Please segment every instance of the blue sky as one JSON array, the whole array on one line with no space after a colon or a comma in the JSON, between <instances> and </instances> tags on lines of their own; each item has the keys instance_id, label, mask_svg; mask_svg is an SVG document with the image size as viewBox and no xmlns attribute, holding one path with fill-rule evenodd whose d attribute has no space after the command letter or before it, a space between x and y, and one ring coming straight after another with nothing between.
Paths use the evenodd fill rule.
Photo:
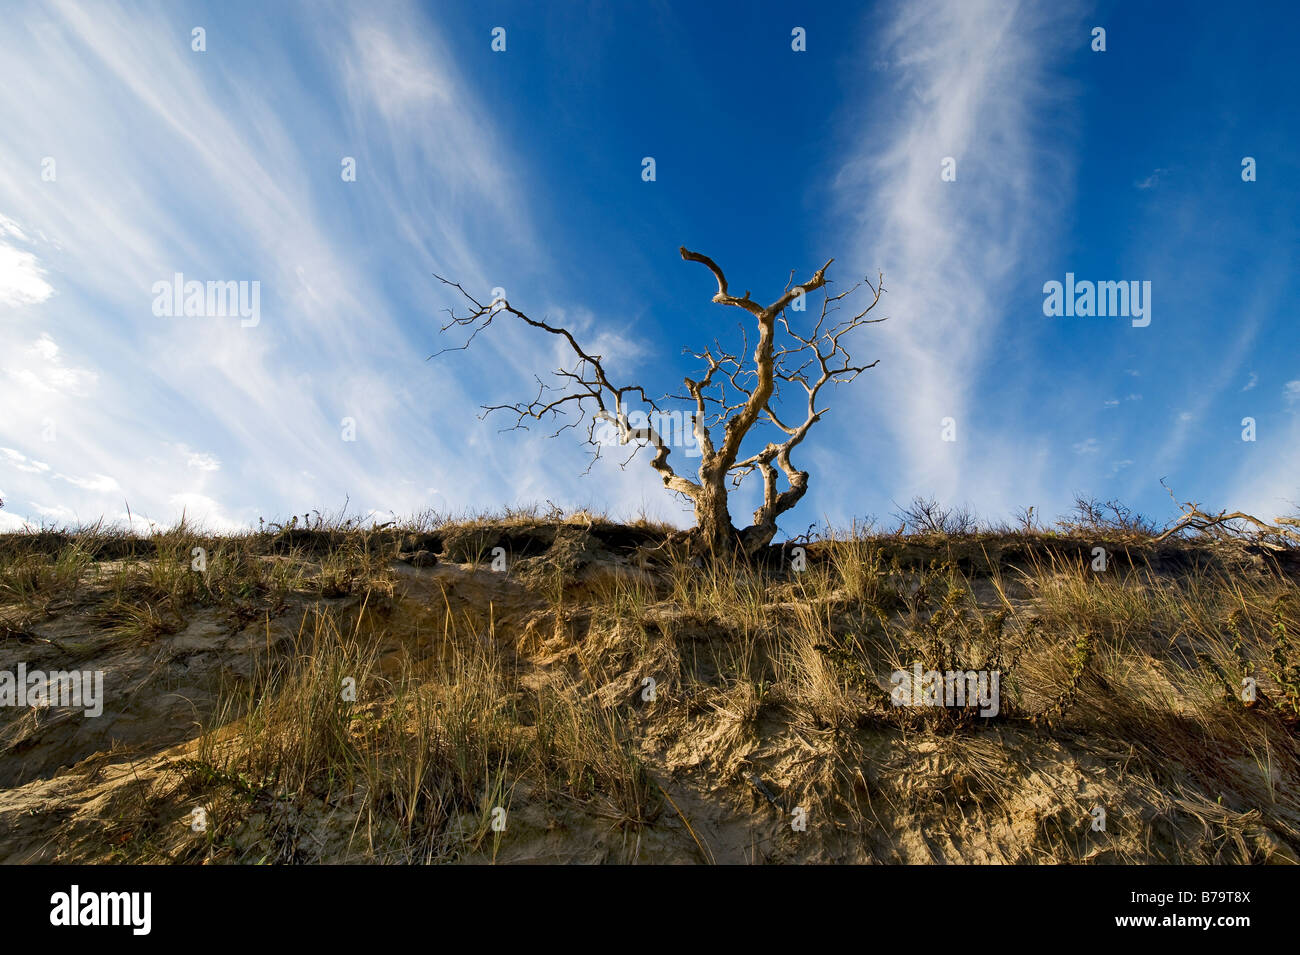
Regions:
<instances>
[{"instance_id":1,"label":"blue sky","mask_svg":"<svg viewBox=\"0 0 1300 955\"><path fill-rule=\"evenodd\" d=\"M449 297L435 271L488 298L499 285L516 308L568 324L623 377L663 395L696 370L681 348L738 339L736 311L711 303L711 277L676 254L681 244L713 256L736 288L767 301L830 258L837 288L883 271L887 322L857 331L854 354L881 364L833 395L832 409L795 456L813 474L809 494L781 526L794 534L816 521L888 515L919 493L1000 519L1029 504L1048 517L1065 513L1076 493L1115 498L1164 520L1173 512L1162 477L1184 498L1276 516L1300 502L1300 336L1295 307L1300 183L1296 64L1300 14L1292 4L1025 3L961 0L874 4L587 4L71 3L8 4L0 61L0 529L98 520L172 523L184 512L220 531L316 509L382 516L548 502L686 522L690 511L664 491L643 459L622 470L609 454L592 469L572 433L555 440L478 418L479 405L524 399L564 355L529 331L497 322L466 351L435 357ZM1151 282L1150 319L1044 315L1044 283L1077 280ZM258 318L155 315L155 283L186 280L259 282ZM740 521L756 503L750 488L731 507ZM1243 157L1255 159L1256 181L1242 181ZM357 181L343 181L343 157L355 159ZM506 50L491 50L493 28L505 28ZM1092 50L1094 27L1106 29L1106 51ZM642 158L655 158L655 181L642 180ZM793 28L806 30L806 50L792 50ZM1242 441L1244 417L1254 418L1256 441ZM953 419L956 441L942 441L942 419Z\"/></svg>"}]
</instances>

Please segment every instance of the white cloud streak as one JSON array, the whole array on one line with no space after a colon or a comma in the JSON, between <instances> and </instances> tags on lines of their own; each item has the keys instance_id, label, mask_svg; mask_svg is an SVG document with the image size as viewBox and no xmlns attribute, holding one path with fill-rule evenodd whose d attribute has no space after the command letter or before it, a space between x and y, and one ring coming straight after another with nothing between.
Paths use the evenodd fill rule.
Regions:
<instances>
[{"instance_id":1,"label":"white cloud streak","mask_svg":"<svg viewBox=\"0 0 1300 955\"><path fill-rule=\"evenodd\" d=\"M545 467L521 482L515 453L491 445L496 429L477 420L477 381L502 376L502 362L526 382L540 358L503 337L454 362L424 363L437 340L435 321L411 327L411 297L432 317L440 301L434 270L486 287L488 270L470 249L486 247L477 237L509 235L509 274L540 270L529 216L484 110L456 69L454 52L411 4L361 12L346 6L303 6L299 26L328 86L308 85L272 49L278 40L247 36L227 44L217 17L208 25L208 53L189 50L189 26L165 6L134 10L62 0L50 6L28 5L0 38L7 76L41 76L40 84L7 84L0 94L0 230L0 296L40 315L46 333L34 334L17 321L0 322L0 368L0 437L21 459L0 459L0 474L10 486L9 515L50 516L53 498L89 519L130 508L166 522L184 512L226 526L351 498L353 508L408 513L433 504L487 506L558 487ZM151 286L176 272L202 280L259 280L263 290L261 325L247 330L230 320L158 318L150 313ZM333 141L360 161L358 183L342 182L337 159L321 162L312 144ZM386 235L384 269L358 254L366 234ZM57 179L43 182L33 141L57 160ZM48 261L17 247L34 235L49 236ZM30 463L37 447L54 472L39 474ZM428 485L454 489L454 496L430 500ZM344 418L356 421L356 441L343 440ZM392 274L415 277L397 291L387 286ZM345 109L322 108L319 99L332 95Z\"/></svg>"},{"instance_id":2,"label":"white cloud streak","mask_svg":"<svg viewBox=\"0 0 1300 955\"><path fill-rule=\"evenodd\" d=\"M887 293L881 307L891 319L860 340L883 364L857 387L857 438L875 478L901 502L918 493L974 503L986 512L1007 514L1027 503L1047 504L1060 494L1046 483L1043 450L996 407L976 398L978 378L987 372L990 354L1016 345L1027 332L1009 323L1005 306L1012 294L1027 287L1033 258L1045 251L1041 223L1050 222L1069 196L1068 146L1044 135L1039 118L1062 106L1066 86L1053 72L1058 51L1068 40L1068 9L1054 5L978 0L928 0L891 6L888 22L871 24L881 48L883 90L858 113L864 139L836 182L840 206L857 220L851 260L858 275L884 270ZM941 441L941 420L954 418L958 440ZM948 156L955 160L956 181L941 181L941 171Z\"/></svg>"}]
</instances>

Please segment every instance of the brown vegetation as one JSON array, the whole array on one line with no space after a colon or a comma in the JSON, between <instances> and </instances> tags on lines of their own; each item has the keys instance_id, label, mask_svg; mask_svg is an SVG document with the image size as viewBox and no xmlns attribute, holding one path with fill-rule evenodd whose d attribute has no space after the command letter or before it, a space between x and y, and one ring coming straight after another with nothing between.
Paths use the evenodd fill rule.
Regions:
<instances>
[{"instance_id":1,"label":"brown vegetation","mask_svg":"<svg viewBox=\"0 0 1300 955\"><path fill-rule=\"evenodd\" d=\"M574 515L528 513L455 522L431 519L382 529L302 521L239 537L214 537L185 526L147 539L98 530L0 536L0 668L103 669L106 709L98 720L61 707L0 709L0 862L318 862L1296 862L1300 848L1300 605L1296 551L1249 550L1103 527L882 534L861 529L700 567L663 545L671 528ZM1001 711L991 719L965 709L892 706L890 672L923 668L1001 671ZM1258 681L1254 700L1243 699L1242 679ZM1107 550L1106 570L1095 570L1095 547ZM195 548L205 549L205 570L193 570Z\"/></svg>"}]
</instances>

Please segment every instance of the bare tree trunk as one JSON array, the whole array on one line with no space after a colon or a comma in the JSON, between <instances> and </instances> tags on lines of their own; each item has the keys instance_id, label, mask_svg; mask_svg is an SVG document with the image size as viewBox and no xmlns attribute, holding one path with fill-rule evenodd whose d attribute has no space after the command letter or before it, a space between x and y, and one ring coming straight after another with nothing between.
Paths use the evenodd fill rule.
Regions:
<instances>
[{"instance_id":1,"label":"bare tree trunk","mask_svg":"<svg viewBox=\"0 0 1300 955\"><path fill-rule=\"evenodd\" d=\"M694 500L696 525L691 535L692 541L700 551L721 556L733 552L737 545L737 538L728 507L728 497L724 479L726 475L712 476L701 475L699 490Z\"/></svg>"},{"instance_id":2,"label":"bare tree trunk","mask_svg":"<svg viewBox=\"0 0 1300 955\"><path fill-rule=\"evenodd\" d=\"M777 533L777 518L794 507L807 491L809 476L807 472L797 470L790 461L790 444L779 446L771 445L753 459L763 478L764 494L763 504L754 511L752 525L740 532L740 544L745 553L752 555L767 546ZM773 456L787 479L788 487L785 491L777 491L777 469L770 463Z\"/></svg>"}]
</instances>

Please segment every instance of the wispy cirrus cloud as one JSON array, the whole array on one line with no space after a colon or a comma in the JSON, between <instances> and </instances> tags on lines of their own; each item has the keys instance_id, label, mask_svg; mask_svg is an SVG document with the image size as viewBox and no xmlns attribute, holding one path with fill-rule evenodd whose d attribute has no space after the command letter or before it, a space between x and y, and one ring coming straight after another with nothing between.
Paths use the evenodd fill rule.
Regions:
<instances>
[{"instance_id":1,"label":"wispy cirrus cloud","mask_svg":"<svg viewBox=\"0 0 1300 955\"><path fill-rule=\"evenodd\" d=\"M53 287L46 281L45 273L35 253L26 248L19 247L29 245L30 241L18 223L0 213L0 307L14 308L42 303L53 294Z\"/></svg>"},{"instance_id":2,"label":"wispy cirrus cloud","mask_svg":"<svg viewBox=\"0 0 1300 955\"><path fill-rule=\"evenodd\" d=\"M1158 185L1161 178L1170 171L1165 168L1157 168L1152 173L1136 183L1135 186L1140 190L1146 190L1151 189Z\"/></svg>"},{"instance_id":3,"label":"wispy cirrus cloud","mask_svg":"<svg viewBox=\"0 0 1300 955\"><path fill-rule=\"evenodd\" d=\"M351 495L354 506L404 511L466 503L425 493L430 482L509 500L517 483L485 453L463 453L494 430L479 427L476 396L456 378L480 379L503 361L523 375L537 364L508 340L490 343L456 364L424 364L437 325L409 322L414 295L426 313L435 312L435 270L490 288L477 236L511 234L512 273L538 270L526 205L482 107L458 71L454 52L418 7L400 4L363 14L342 4L289 10L307 41L299 52L317 73L309 82L287 66L273 44L214 14L207 19L208 51L190 49L190 23L165 5L134 9L69 1L23 7L0 40L7 75L42 77L40 84L6 84L0 99L6 118L0 136L0 303L40 311L44 332L35 335L24 321L0 321L0 403L8 410L0 432L19 457L0 460L10 483L9 516L56 496L82 516L120 512L124 498L135 512L168 521L184 510L225 527ZM158 318L150 310L152 284L179 272L194 280L259 280L264 320L254 329L218 319ZM344 182L338 169L345 154L360 163L358 182ZM21 247L37 235L48 236L48 262ZM424 285L392 288L385 277L395 271ZM368 260L377 234L387 269ZM336 143L335 156L319 155L320 142ZM31 465L37 446L49 473Z\"/></svg>"},{"instance_id":4,"label":"wispy cirrus cloud","mask_svg":"<svg viewBox=\"0 0 1300 955\"><path fill-rule=\"evenodd\" d=\"M857 405L871 440L868 461L887 460L892 471L873 464L873 471L898 501L920 492L951 501L978 501L986 511L1009 513L1027 499L1043 501L1045 460L1040 450L978 391L998 342L1014 341L1018 331L1007 328L1005 311L1043 243L1038 224L1050 220L1068 197L1070 160L1066 145L1045 134L1040 117L1063 102L1067 85L1054 71L1072 10L1066 5L928 0L893 4L869 32L879 49L881 91L860 109L865 136L837 180L838 201L854 221L852 265L874 279L877 267L885 272L887 321L864 337L862 346L885 358ZM956 441L942 441L944 419L953 419ZM1014 488L1005 480L1008 459L1018 461Z\"/></svg>"}]
</instances>

